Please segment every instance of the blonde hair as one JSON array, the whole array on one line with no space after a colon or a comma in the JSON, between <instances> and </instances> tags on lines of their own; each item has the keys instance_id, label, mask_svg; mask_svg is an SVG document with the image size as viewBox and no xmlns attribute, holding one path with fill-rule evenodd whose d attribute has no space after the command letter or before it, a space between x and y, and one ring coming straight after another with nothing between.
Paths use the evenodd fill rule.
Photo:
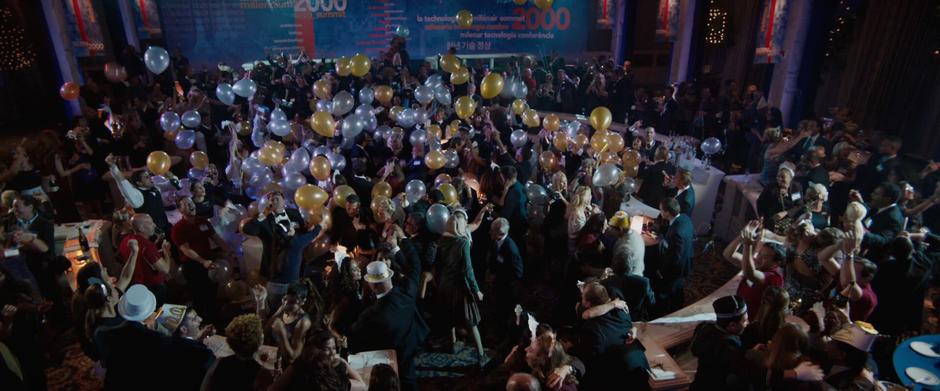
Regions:
<instances>
[{"instance_id":1,"label":"blonde hair","mask_svg":"<svg viewBox=\"0 0 940 391\"><path fill-rule=\"evenodd\" d=\"M592 190L588 187L583 185L577 187L574 192L572 199L569 203L568 208L567 217L569 217L589 206L590 202L583 202L583 194L586 193L590 194Z\"/></svg>"},{"instance_id":2,"label":"blonde hair","mask_svg":"<svg viewBox=\"0 0 940 391\"><path fill-rule=\"evenodd\" d=\"M845 213L845 217L848 221L852 222L861 221L867 213L867 209L863 204L856 201L852 201L854 202L850 202L846 209Z\"/></svg>"}]
</instances>

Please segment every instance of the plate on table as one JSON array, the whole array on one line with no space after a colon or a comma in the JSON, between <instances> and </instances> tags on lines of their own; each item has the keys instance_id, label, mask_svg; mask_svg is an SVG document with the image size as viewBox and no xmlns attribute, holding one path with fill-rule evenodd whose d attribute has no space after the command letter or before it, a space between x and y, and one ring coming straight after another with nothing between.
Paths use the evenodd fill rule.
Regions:
<instances>
[{"instance_id":1,"label":"plate on table","mask_svg":"<svg viewBox=\"0 0 940 391\"><path fill-rule=\"evenodd\" d=\"M915 383L923 385L932 386L940 385L940 378L925 369L917 367L909 367L905 369L905 374L910 377L913 381Z\"/></svg>"},{"instance_id":2,"label":"plate on table","mask_svg":"<svg viewBox=\"0 0 940 391\"><path fill-rule=\"evenodd\" d=\"M915 341L910 343L910 347L916 352L927 357L936 358L940 357L940 355L934 349L933 345L920 341Z\"/></svg>"}]
</instances>

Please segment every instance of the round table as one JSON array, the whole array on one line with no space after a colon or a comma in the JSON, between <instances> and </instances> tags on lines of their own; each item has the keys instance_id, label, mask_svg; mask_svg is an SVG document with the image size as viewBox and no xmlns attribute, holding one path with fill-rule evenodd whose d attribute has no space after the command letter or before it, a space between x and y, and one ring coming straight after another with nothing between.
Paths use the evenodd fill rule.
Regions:
<instances>
[{"instance_id":1,"label":"round table","mask_svg":"<svg viewBox=\"0 0 940 391\"><path fill-rule=\"evenodd\" d=\"M905 373L905 369L909 367L918 367L926 370L939 377L940 377L940 358L934 358L928 357L914 351L910 346L911 342L921 341L935 346L940 344L940 334L935 334L916 337L904 341L896 347L893 356L893 364L898 377L903 385L910 386L915 382ZM940 389L938 386L925 386L917 383L915 389L928 389L933 390Z\"/></svg>"}]
</instances>

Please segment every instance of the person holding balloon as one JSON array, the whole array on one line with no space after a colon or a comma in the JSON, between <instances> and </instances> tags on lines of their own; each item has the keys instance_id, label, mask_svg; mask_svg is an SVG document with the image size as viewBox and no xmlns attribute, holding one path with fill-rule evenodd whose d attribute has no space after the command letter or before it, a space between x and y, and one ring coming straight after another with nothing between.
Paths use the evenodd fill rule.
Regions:
<instances>
[{"instance_id":1,"label":"person holding balloon","mask_svg":"<svg viewBox=\"0 0 940 391\"><path fill-rule=\"evenodd\" d=\"M242 228L243 234L257 236L262 240L262 256L260 274L268 278L292 279L284 276L299 267L300 259L288 259L288 251L291 246L292 239L299 233L307 233L303 219L297 209L288 209L283 195L280 191L273 191L264 195L262 201L258 207L258 214L247 219Z\"/></svg>"},{"instance_id":2,"label":"person holding balloon","mask_svg":"<svg viewBox=\"0 0 940 391\"><path fill-rule=\"evenodd\" d=\"M151 173L160 175L168 173L171 163L170 156L160 150L150 154L147 163L147 169L138 170L133 172L129 181L116 164L117 158L113 155L108 155L105 160L109 167L110 173L116 183L125 203L137 212L149 215L160 232L165 233L170 232L171 227L165 209L161 192L155 185L151 177Z\"/></svg>"}]
</instances>

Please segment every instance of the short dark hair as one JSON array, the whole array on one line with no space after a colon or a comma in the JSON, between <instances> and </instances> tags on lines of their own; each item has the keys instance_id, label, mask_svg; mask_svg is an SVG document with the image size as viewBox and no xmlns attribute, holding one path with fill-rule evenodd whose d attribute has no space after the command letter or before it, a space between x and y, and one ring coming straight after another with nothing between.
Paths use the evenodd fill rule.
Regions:
<instances>
[{"instance_id":1,"label":"short dark hair","mask_svg":"<svg viewBox=\"0 0 940 391\"><path fill-rule=\"evenodd\" d=\"M786 250L784 246L780 244L771 242L768 242L763 244L773 252L773 260L776 264L780 265L784 264L786 260L787 254Z\"/></svg>"},{"instance_id":2,"label":"short dark hair","mask_svg":"<svg viewBox=\"0 0 940 391\"><path fill-rule=\"evenodd\" d=\"M287 290L285 295L291 295L296 296L299 300L304 300L307 298L309 291L308 287L302 282L295 282L290 284Z\"/></svg>"},{"instance_id":3,"label":"short dark hair","mask_svg":"<svg viewBox=\"0 0 940 391\"><path fill-rule=\"evenodd\" d=\"M382 363L373 366L370 375L370 379L368 387L369 390L384 391L400 391L400 386L398 377L394 369L390 365Z\"/></svg>"},{"instance_id":4,"label":"short dark hair","mask_svg":"<svg viewBox=\"0 0 940 391\"><path fill-rule=\"evenodd\" d=\"M584 286L583 291L584 299L593 306L604 304L610 301L610 297L605 287L598 282L590 282Z\"/></svg>"},{"instance_id":5,"label":"short dark hair","mask_svg":"<svg viewBox=\"0 0 940 391\"><path fill-rule=\"evenodd\" d=\"M884 196L888 198L892 203L897 203L900 199L901 195L901 191L899 187L893 183L889 182L883 182L877 186L882 189Z\"/></svg>"},{"instance_id":6,"label":"short dark hair","mask_svg":"<svg viewBox=\"0 0 940 391\"><path fill-rule=\"evenodd\" d=\"M660 203L661 208L666 211L675 216L679 214L681 210L678 201L672 197L668 197L663 199Z\"/></svg>"},{"instance_id":7,"label":"short dark hair","mask_svg":"<svg viewBox=\"0 0 940 391\"><path fill-rule=\"evenodd\" d=\"M135 184L140 182L143 175L149 173L145 170L139 170L131 173L131 176L130 181Z\"/></svg>"},{"instance_id":8,"label":"short dark hair","mask_svg":"<svg viewBox=\"0 0 940 391\"><path fill-rule=\"evenodd\" d=\"M499 168L499 170L501 175L507 180L516 179L517 173L517 171L515 167L511 165L504 165Z\"/></svg>"},{"instance_id":9,"label":"short dark hair","mask_svg":"<svg viewBox=\"0 0 940 391\"><path fill-rule=\"evenodd\" d=\"M349 204L360 203L361 201L358 195L354 194L352 194L346 197L346 202L347 206Z\"/></svg>"}]
</instances>

